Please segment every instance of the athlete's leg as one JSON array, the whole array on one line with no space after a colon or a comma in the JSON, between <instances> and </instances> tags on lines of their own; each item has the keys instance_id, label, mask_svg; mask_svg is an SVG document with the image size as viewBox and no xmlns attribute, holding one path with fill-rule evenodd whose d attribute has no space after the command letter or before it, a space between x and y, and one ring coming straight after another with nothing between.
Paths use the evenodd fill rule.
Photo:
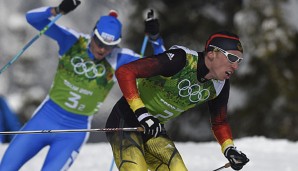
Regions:
<instances>
[{"instance_id":1,"label":"athlete's leg","mask_svg":"<svg viewBox=\"0 0 298 171\"><path fill-rule=\"evenodd\" d=\"M42 171L51 171L55 170L64 171L68 170L73 163L77 156L79 152L81 147L84 145L87 140L89 136L89 133L63 133L55 135L55 138L50 146L45 162L43 166Z\"/></svg>"},{"instance_id":2,"label":"athlete's leg","mask_svg":"<svg viewBox=\"0 0 298 171\"><path fill-rule=\"evenodd\" d=\"M119 132L117 133L113 133L109 134L109 139L112 149L115 162L117 166L120 171L147 171L148 169L144 156L144 150L142 140L140 133L128 132Z\"/></svg>"},{"instance_id":3,"label":"athlete's leg","mask_svg":"<svg viewBox=\"0 0 298 171\"><path fill-rule=\"evenodd\" d=\"M48 144L48 139L49 139L51 135L47 134L20 134L16 136L13 139L10 143L2 159L0 166L0 171L15 171L20 169L24 164L25 163L35 155L44 147ZM38 130L42 128L46 128L49 122L45 122L45 119L41 113L37 113L21 130ZM45 123L41 125L40 123Z\"/></svg>"},{"instance_id":4,"label":"athlete's leg","mask_svg":"<svg viewBox=\"0 0 298 171\"><path fill-rule=\"evenodd\" d=\"M150 170L153 171L187 171L186 167L181 157L172 140L165 134L156 138L152 138L147 141L144 145L145 151L145 157Z\"/></svg>"},{"instance_id":5,"label":"athlete's leg","mask_svg":"<svg viewBox=\"0 0 298 171\"><path fill-rule=\"evenodd\" d=\"M142 134L137 132L123 132L113 132L107 133L107 138L111 145L116 165L120 171L147 171L148 169L144 156L144 149L143 145ZM106 126L107 128L120 127L120 128L125 127L135 127L140 126L137 120L126 101L124 98L121 98L114 107L107 121Z\"/></svg>"},{"instance_id":6,"label":"athlete's leg","mask_svg":"<svg viewBox=\"0 0 298 171\"><path fill-rule=\"evenodd\" d=\"M89 137L89 133L83 132L78 133L61 133L53 134L53 138L51 139L50 146L49 150L42 168L43 171L66 170L70 167L75 159L81 148L85 143ZM71 113L64 110L60 107L52 102L50 103L53 107L54 114L48 115L55 120L56 126L54 129L66 130L71 129L87 129L91 127L91 123L92 117L81 115Z\"/></svg>"}]
</instances>

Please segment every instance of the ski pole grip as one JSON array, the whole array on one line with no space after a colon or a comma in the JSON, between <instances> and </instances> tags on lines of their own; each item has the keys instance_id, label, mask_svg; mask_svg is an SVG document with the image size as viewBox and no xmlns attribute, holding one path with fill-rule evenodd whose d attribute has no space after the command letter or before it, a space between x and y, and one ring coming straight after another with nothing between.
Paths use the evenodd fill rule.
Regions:
<instances>
[{"instance_id":1,"label":"ski pole grip","mask_svg":"<svg viewBox=\"0 0 298 171\"><path fill-rule=\"evenodd\" d=\"M232 165L230 163L226 163L224 166L226 168L228 168Z\"/></svg>"},{"instance_id":2,"label":"ski pole grip","mask_svg":"<svg viewBox=\"0 0 298 171\"><path fill-rule=\"evenodd\" d=\"M142 127L137 127L137 132L144 132L144 128Z\"/></svg>"}]
</instances>

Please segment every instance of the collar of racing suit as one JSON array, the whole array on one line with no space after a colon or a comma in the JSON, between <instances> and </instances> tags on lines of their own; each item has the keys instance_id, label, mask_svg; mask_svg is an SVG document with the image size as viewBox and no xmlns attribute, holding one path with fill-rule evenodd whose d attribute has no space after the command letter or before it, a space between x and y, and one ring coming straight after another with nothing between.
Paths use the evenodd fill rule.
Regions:
<instances>
[{"instance_id":1,"label":"collar of racing suit","mask_svg":"<svg viewBox=\"0 0 298 171\"><path fill-rule=\"evenodd\" d=\"M197 79L200 83L204 83L205 82L209 80L204 78L207 74L208 74L209 70L205 64L205 62L204 53L202 52L198 52L198 58L199 58L197 66Z\"/></svg>"}]
</instances>

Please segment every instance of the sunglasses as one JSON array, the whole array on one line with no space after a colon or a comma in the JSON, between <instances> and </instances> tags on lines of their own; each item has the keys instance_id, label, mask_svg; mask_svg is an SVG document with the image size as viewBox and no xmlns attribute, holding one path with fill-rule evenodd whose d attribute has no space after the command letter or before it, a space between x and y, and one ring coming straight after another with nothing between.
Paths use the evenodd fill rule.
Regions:
<instances>
[{"instance_id":1,"label":"sunglasses","mask_svg":"<svg viewBox=\"0 0 298 171\"><path fill-rule=\"evenodd\" d=\"M104 49L110 50L114 48L116 46L114 45L108 45L104 44L94 33L93 38L93 39L96 45L101 48L106 48Z\"/></svg>"},{"instance_id":2,"label":"sunglasses","mask_svg":"<svg viewBox=\"0 0 298 171\"><path fill-rule=\"evenodd\" d=\"M235 62L239 63L244 59L240 57L239 57L236 55L228 52L218 47L213 45L208 45L218 50L224 54L226 56L230 63L237 63Z\"/></svg>"}]
</instances>

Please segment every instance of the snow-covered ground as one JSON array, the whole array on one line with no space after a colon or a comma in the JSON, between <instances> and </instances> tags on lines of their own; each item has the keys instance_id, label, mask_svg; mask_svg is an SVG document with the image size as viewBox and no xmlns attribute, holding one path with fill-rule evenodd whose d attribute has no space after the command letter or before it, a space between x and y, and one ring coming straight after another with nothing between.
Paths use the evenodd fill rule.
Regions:
<instances>
[{"instance_id":1,"label":"snow-covered ground","mask_svg":"<svg viewBox=\"0 0 298 171\"><path fill-rule=\"evenodd\" d=\"M236 139L235 143L238 149L245 153L251 161L241 170L244 171L297 171L298 166L296 165L298 154L298 142L293 142L281 139L274 140L261 137L250 137L248 138ZM189 170L190 171L211 171L224 165L227 161L220 151L219 145L215 142L197 143L190 142L186 143L175 143L180 152ZM89 171L110 171L110 169L112 158L112 153L109 144L105 143L88 143L83 147L81 152L77 159L69 171L80 171L84 170ZM40 152L37 156L24 165L21 171L36 171L40 170L47 148ZM8 144L0 144L0 156L1 158ZM232 171L232 168L226 168L221 171ZM113 171L117 170L114 164Z\"/></svg>"}]
</instances>

